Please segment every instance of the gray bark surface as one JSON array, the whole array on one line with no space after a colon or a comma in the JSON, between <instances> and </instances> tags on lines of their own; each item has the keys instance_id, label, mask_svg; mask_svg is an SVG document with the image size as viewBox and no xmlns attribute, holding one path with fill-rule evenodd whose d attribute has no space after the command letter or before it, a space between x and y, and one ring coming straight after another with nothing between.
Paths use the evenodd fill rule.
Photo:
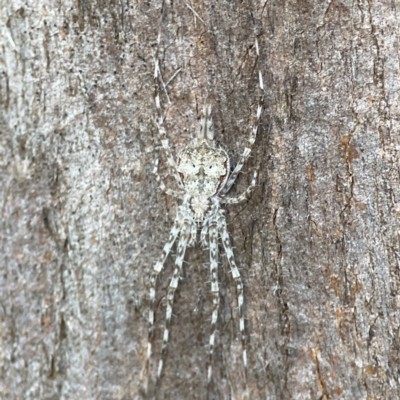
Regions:
<instances>
[{"instance_id":1,"label":"gray bark surface","mask_svg":"<svg viewBox=\"0 0 400 400\"><path fill-rule=\"evenodd\" d=\"M254 40L257 35L260 46L260 62L266 88L262 121L252 154L231 193L241 193L251 181L252 171L259 166L258 186L249 201L227 207L227 220L244 283L250 399L400 399L400 304L399 237L400 193L399 158L400 140L399 9L395 1L220 1L166 2L159 61L165 82L181 67L163 99L170 144L176 152L195 137L200 111L207 97L213 100L216 138L238 158L246 143L259 95ZM176 293L170 340L163 379L151 395L145 396L149 276L170 231L177 203L159 190L153 171L157 158L164 177L167 171L155 124L153 57L160 21L161 2L140 1L0 0L0 371L0 399L146 399L157 393L159 399L244 399L244 378L234 283L224 256L220 261L221 302L212 383L207 390L207 348L210 332L211 302L207 251L198 246L187 251L183 278ZM154 378L160 354L165 308L165 291L174 265L172 255L158 281L155 341L150 374Z\"/></svg>"}]
</instances>

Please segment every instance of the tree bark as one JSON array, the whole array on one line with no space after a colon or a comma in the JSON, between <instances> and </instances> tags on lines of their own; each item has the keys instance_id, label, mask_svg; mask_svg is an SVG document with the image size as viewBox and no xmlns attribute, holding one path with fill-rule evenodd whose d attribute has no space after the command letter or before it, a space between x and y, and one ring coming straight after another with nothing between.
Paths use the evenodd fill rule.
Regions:
<instances>
[{"instance_id":1,"label":"tree bark","mask_svg":"<svg viewBox=\"0 0 400 400\"><path fill-rule=\"evenodd\" d=\"M400 328L399 153L399 15L395 1L235 1L166 1L164 19L160 19L161 2L43 0L32 2L1 0L0 72L1 300L0 397L4 399L146 399L242 399L245 394L235 287L224 255L220 263L221 300L212 382L207 388L207 346L210 334L211 300L207 252L198 245L187 251L183 278L176 293L170 338L162 380L145 395L149 276L170 231L177 203L159 190L153 171L157 159L165 176L166 164L157 133L153 75L157 36L161 31L160 62L164 83L178 72L161 97L170 143L175 153L194 138L202 105L211 98L217 139L238 159L246 143L258 100L257 79L260 65L266 86L262 122L251 156L231 193L241 193L250 182L254 167L260 170L257 187L249 201L227 207L226 214L244 284L250 399L400 399ZM161 345L165 308L165 294L175 258L172 254L158 280L156 323L150 378L154 381ZM260 44L260 59L255 58L255 36Z\"/></svg>"}]
</instances>

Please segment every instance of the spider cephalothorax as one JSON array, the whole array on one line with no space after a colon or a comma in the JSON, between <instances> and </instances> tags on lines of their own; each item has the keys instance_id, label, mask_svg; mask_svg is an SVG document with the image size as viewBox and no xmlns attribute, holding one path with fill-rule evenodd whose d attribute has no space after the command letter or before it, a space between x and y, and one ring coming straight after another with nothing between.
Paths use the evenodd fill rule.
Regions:
<instances>
[{"instance_id":1,"label":"spider cephalothorax","mask_svg":"<svg viewBox=\"0 0 400 400\"><path fill-rule=\"evenodd\" d=\"M203 246L209 248L210 256L211 293L213 300L213 307L209 345L209 360L207 377L209 383L212 377L212 362L219 303L218 260L218 241L221 240L236 285L239 315L239 326L243 348L243 363L247 377L247 359L245 341L245 328L243 310L243 283L234 257L222 204L233 204L245 200L255 186L257 175L255 171L251 184L244 193L236 197L228 197L227 194L235 181L250 153L255 140L261 115L262 95L256 111L256 121L250 132L248 144L232 172L228 152L215 144L210 105L204 108L198 137L195 144L186 147L179 153L176 163L168 143L160 103L159 90L160 72L158 58L155 58L155 77L156 94L155 101L158 114L157 125L161 142L166 153L169 165L179 190L173 190L166 187L162 179L158 178L161 188L168 194L181 200L168 240L164 246L162 255L153 268L150 284L149 338L147 356L147 365L149 365L152 351L152 338L154 330L154 310L156 291L156 280L175 242L177 241L175 267L168 287L165 323L161 358L158 365L157 380L161 375L168 341L174 296L181 274L186 248L196 244L198 230L200 230L200 239ZM263 83L261 73L259 73L259 86L263 93ZM256 40L256 50L259 57L258 44Z\"/></svg>"}]
</instances>

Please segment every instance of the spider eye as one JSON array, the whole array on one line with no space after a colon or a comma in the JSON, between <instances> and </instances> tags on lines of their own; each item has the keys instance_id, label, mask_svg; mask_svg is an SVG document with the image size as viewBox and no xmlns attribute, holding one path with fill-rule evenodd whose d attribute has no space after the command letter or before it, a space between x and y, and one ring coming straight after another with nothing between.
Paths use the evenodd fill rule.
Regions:
<instances>
[{"instance_id":1,"label":"spider eye","mask_svg":"<svg viewBox=\"0 0 400 400\"><path fill-rule=\"evenodd\" d=\"M211 166L208 168L211 169L213 167Z\"/></svg>"},{"instance_id":2,"label":"spider eye","mask_svg":"<svg viewBox=\"0 0 400 400\"><path fill-rule=\"evenodd\" d=\"M196 167L195 164L191 165L195 168Z\"/></svg>"}]
</instances>

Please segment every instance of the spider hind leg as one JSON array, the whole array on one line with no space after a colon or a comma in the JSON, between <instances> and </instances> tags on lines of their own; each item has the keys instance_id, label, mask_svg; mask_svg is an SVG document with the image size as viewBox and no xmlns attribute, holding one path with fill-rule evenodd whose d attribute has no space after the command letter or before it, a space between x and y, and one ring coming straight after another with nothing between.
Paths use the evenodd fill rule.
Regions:
<instances>
[{"instance_id":1,"label":"spider hind leg","mask_svg":"<svg viewBox=\"0 0 400 400\"><path fill-rule=\"evenodd\" d=\"M149 297L150 303L148 319L149 328L148 329L147 357L146 362L146 370L149 371L150 365L150 361L152 353L152 346L155 324L155 308L156 288L157 278L161 271L163 270L165 262L170 253L175 242L180 232L181 232L184 221L182 210L178 210L178 212L173 225L170 232L168 240L164 246L162 255L156 263L153 268L153 272L151 276L150 281ZM149 383L147 379L147 388Z\"/></svg>"},{"instance_id":2,"label":"spider hind leg","mask_svg":"<svg viewBox=\"0 0 400 400\"><path fill-rule=\"evenodd\" d=\"M211 285L211 291L213 302L213 308L211 320L211 332L209 340L209 363L208 368L207 377L208 385L211 381L212 375L212 366L214 351L216 328L218 317L219 304L220 298L218 278L218 230L216 224L212 223L209 229L210 251L210 263Z\"/></svg>"},{"instance_id":3,"label":"spider hind leg","mask_svg":"<svg viewBox=\"0 0 400 400\"><path fill-rule=\"evenodd\" d=\"M175 266L172 277L169 284L167 294L167 301L165 323L164 331L163 335L162 352L157 371L157 380L159 380L161 376L163 367L163 363L166 356L167 348L168 343L174 299L174 295L179 283L179 280L181 276L185 252L189 242L191 235L192 230L190 224L185 221L183 225L178 243L177 250L177 254L175 262Z\"/></svg>"},{"instance_id":4,"label":"spider hind leg","mask_svg":"<svg viewBox=\"0 0 400 400\"><path fill-rule=\"evenodd\" d=\"M237 300L239 317L239 328L242 345L242 354L246 388L246 393L248 392L247 385L248 368L247 357L247 349L245 333L244 305L243 282L238 268L234 259L233 249L232 248L225 218L222 213L218 221L218 225L220 232L222 242L226 255L229 264L231 268L231 273L236 285Z\"/></svg>"}]
</instances>

